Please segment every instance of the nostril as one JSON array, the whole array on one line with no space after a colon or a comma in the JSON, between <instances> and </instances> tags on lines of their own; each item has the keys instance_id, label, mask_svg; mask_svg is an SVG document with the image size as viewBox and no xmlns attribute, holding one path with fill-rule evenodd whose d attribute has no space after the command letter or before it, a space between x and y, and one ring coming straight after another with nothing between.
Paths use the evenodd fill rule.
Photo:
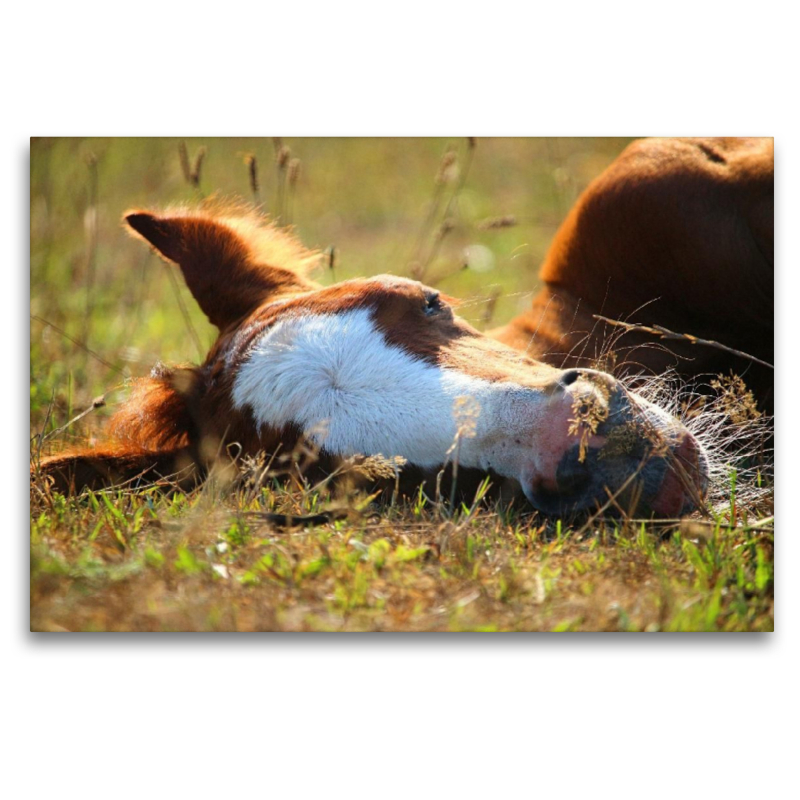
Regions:
<instances>
[{"instance_id":1,"label":"nostril","mask_svg":"<svg viewBox=\"0 0 800 800\"><path fill-rule=\"evenodd\" d=\"M563 372L560 378L560 383L564 386L568 386L573 384L578 381L581 375L580 370L575 369L571 369Z\"/></svg>"}]
</instances>

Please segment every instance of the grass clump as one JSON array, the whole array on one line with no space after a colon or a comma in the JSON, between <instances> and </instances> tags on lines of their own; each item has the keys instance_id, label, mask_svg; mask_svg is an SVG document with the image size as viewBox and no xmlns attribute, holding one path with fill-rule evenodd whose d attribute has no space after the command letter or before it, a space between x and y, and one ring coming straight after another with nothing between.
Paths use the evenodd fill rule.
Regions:
<instances>
[{"instance_id":1,"label":"grass clump","mask_svg":"<svg viewBox=\"0 0 800 800\"><path fill-rule=\"evenodd\" d=\"M772 630L774 535L770 525L731 526L722 520L664 528L647 523L601 521L584 534L496 502L454 511L441 504L404 501L315 527L280 528L258 516L258 508L269 507L288 513L309 510L306 493L286 486L265 487L255 502L239 489L209 503L208 488L167 496L154 490L142 493L86 493L75 499L52 494L52 507L40 507L32 520L31 627L35 630L233 630L582 631Z\"/></svg>"}]
</instances>

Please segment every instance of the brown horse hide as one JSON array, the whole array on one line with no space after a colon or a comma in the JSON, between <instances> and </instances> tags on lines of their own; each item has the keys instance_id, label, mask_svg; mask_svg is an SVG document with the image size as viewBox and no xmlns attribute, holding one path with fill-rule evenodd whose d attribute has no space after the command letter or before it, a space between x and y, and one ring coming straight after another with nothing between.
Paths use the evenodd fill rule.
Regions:
<instances>
[{"instance_id":1,"label":"brown horse hide","mask_svg":"<svg viewBox=\"0 0 800 800\"><path fill-rule=\"evenodd\" d=\"M613 349L617 373L659 374L673 368L681 377L701 385L721 372L741 375L764 409L772 413L774 371L757 363L705 345L663 339L641 332L625 332L596 320L594 315L651 326L657 325L734 348L774 364L774 244L773 235L774 147L772 139L662 139L634 141L582 194L557 233L540 271L543 286L529 310L489 335L558 367L587 367Z\"/></svg>"}]
</instances>

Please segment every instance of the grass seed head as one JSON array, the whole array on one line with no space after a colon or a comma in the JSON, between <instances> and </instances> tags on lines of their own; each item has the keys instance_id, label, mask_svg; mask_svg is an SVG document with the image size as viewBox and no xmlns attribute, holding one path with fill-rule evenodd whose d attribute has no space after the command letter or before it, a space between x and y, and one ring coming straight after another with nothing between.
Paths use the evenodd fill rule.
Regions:
<instances>
[{"instance_id":1,"label":"grass seed head","mask_svg":"<svg viewBox=\"0 0 800 800\"><path fill-rule=\"evenodd\" d=\"M349 460L351 463L350 469L358 473L371 480L388 479L394 479L402 468L407 462L405 458L398 456L388 458L380 454L369 456L356 456Z\"/></svg>"},{"instance_id":2,"label":"grass seed head","mask_svg":"<svg viewBox=\"0 0 800 800\"><path fill-rule=\"evenodd\" d=\"M454 150L448 150L442 158L437 173L435 180L437 185L447 184L453 182L458 176L458 171L457 156Z\"/></svg>"},{"instance_id":3,"label":"grass seed head","mask_svg":"<svg viewBox=\"0 0 800 800\"><path fill-rule=\"evenodd\" d=\"M599 425L607 419L609 411L608 401L609 397L609 389L603 382L590 380L597 392L575 393L572 409L573 417L569 419L568 435L579 436L579 463L585 462L590 438L597 432ZM590 377L581 372L581 377L585 379Z\"/></svg>"},{"instance_id":4,"label":"grass seed head","mask_svg":"<svg viewBox=\"0 0 800 800\"><path fill-rule=\"evenodd\" d=\"M758 410L753 393L746 386L743 379L737 375L732 373L726 376L721 374L716 379L711 381L710 386L718 391L721 406L732 422L736 424L743 424L750 420L757 420L762 416L762 412Z\"/></svg>"},{"instance_id":5,"label":"grass seed head","mask_svg":"<svg viewBox=\"0 0 800 800\"><path fill-rule=\"evenodd\" d=\"M178 149L179 159L183 176L187 183L191 183L191 169L189 161L188 153L185 141L181 140L178 145Z\"/></svg>"},{"instance_id":6,"label":"grass seed head","mask_svg":"<svg viewBox=\"0 0 800 800\"><path fill-rule=\"evenodd\" d=\"M285 169L290 159L291 155L290 149L282 145L276 152L276 163L279 170Z\"/></svg>"},{"instance_id":7,"label":"grass seed head","mask_svg":"<svg viewBox=\"0 0 800 800\"><path fill-rule=\"evenodd\" d=\"M478 229L483 231L504 228L513 227L517 225L517 219L515 215L510 214L501 216L487 218L477 223Z\"/></svg>"},{"instance_id":8,"label":"grass seed head","mask_svg":"<svg viewBox=\"0 0 800 800\"><path fill-rule=\"evenodd\" d=\"M244 160L246 167L247 165L251 191L255 195L259 194L259 183L257 157L253 154L246 154Z\"/></svg>"},{"instance_id":9,"label":"grass seed head","mask_svg":"<svg viewBox=\"0 0 800 800\"><path fill-rule=\"evenodd\" d=\"M199 187L202 167L207 151L205 147L200 147L197 152L190 178L191 182L195 187Z\"/></svg>"}]
</instances>

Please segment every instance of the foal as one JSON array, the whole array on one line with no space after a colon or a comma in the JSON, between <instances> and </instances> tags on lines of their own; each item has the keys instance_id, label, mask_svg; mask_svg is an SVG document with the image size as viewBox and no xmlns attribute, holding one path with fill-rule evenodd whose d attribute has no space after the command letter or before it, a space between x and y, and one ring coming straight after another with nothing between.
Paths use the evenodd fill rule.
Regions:
<instances>
[{"instance_id":1,"label":"foal","mask_svg":"<svg viewBox=\"0 0 800 800\"><path fill-rule=\"evenodd\" d=\"M181 269L190 291L220 334L201 366L157 370L135 383L131 397L109 422L108 443L96 449L61 454L42 461L41 469L65 492L106 485L139 475L151 479L189 467L198 477L234 444L241 455L291 450L302 438L314 443L323 465L359 454L403 458L417 482L442 470L457 455L459 469L487 474L521 491L534 508L548 514L565 515L613 504L632 512L673 518L702 504L709 476L706 456L700 444L675 418L626 390L612 376L587 369L562 370L538 362L478 332L454 313L452 300L415 281L389 276L347 281L324 288L307 278L315 257L285 231L248 214L221 210L176 209L162 214L135 210L124 217L130 229ZM468 432L458 422L465 408L471 419Z\"/></svg>"}]
</instances>

